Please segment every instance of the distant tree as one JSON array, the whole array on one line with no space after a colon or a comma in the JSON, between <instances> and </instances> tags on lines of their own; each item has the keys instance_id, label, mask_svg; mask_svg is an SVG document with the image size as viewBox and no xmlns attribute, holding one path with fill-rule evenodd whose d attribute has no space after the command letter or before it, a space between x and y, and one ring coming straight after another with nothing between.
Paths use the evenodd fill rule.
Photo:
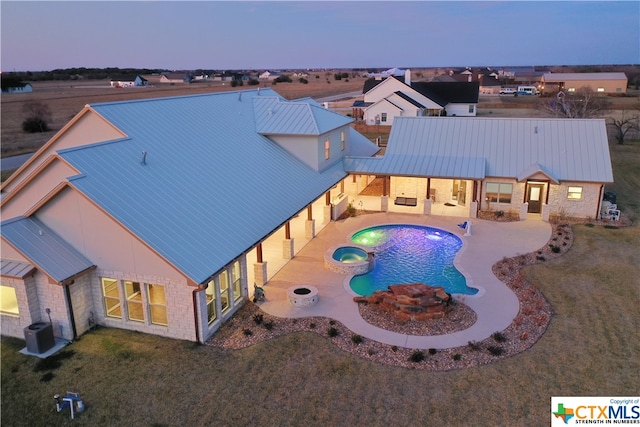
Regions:
<instances>
[{"instance_id":1,"label":"distant tree","mask_svg":"<svg viewBox=\"0 0 640 427\"><path fill-rule=\"evenodd\" d=\"M26 118L22 123L22 128L24 132L31 133L45 132L49 130L49 126L48 124L51 119L51 113L48 105L38 101L35 101L24 104L23 108Z\"/></svg>"},{"instance_id":2,"label":"distant tree","mask_svg":"<svg viewBox=\"0 0 640 427\"><path fill-rule=\"evenodd\" d=\"M255 79L249 79L247 83L250 87L251 86L259 85L259 80Z\"/></svg>"},{"instance_id":3,"label":"distant tree","mask_svg":"<svg viewBox=\"0 0 640 427\"><path fill-rule=\"evenodd\" d=\"M304 78L300 77L302 78L299 78L299 82L303 84L308 84L308 80Z\"/></svg>"},{"instance_id":4,"label":"distant tree","mask_svg":"<svg viewBox=\"0 0 640 427\"><path fill-rule=\"evenodd\" d=\"M640 131L640 116L637 112L636 114L631 114L627 111L623 110L620 118L610 117L607 120L607 124L613 132L613 135L619 145L624 144L625 138L631 134L636 133Z\"/></svg>"},{"instance_id":5,"label":"distant tree","mask_svg":"<svg viewBox=\"0 0 640 427\"><path fill-rule=\"evenodd\" d=\"M609 107L610 103L604 96L600 96L589 87L583 87L573 92L574 93L561 91L553 97L537 104L539 109L544 113L553 117L570 118L590 118L602 116Z\"/></svg>"}]
</instances>

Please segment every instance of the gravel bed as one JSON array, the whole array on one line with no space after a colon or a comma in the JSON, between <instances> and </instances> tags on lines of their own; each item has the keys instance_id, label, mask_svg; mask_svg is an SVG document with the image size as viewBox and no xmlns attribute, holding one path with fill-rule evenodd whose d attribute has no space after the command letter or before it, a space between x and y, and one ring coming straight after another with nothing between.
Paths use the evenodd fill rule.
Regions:
<instances>
[{"instance_id":1,"label":"gravel bed","mask_svg":"<svg viewBox=\"0 0 640 427\"><path fill-rule=\"evenodd\" d=\"M207 344L230 350L247 347L286 334L298 332L312 332L324 337L343 350L374 362L413 369L436 371L447 371L483 365L516 355L532 347L545 332L553 315L551 306L539 289L521 276L520 271L522 267L559 257L569 249L574 241L571 225L552 224L552 234L548 243L535 252L501 260L492 267L495 275L514 291L520 302L520 311L510 326L502 331L496 331L491 337L479 342L471 342L464 346L446 349L412 349L387 345L355 334L340 322L322 317L298 319L286 319L275 317L261 311L258 305L248 302L217 332ZM440 335L465 329L474 324L478 316L463 302L458 300L443 319L404 322L397 319L391 314L383 312L373 305L359 304L360 313L364 320L376 326L396 332L414 335Z\"/></svg>"}]
</instances>

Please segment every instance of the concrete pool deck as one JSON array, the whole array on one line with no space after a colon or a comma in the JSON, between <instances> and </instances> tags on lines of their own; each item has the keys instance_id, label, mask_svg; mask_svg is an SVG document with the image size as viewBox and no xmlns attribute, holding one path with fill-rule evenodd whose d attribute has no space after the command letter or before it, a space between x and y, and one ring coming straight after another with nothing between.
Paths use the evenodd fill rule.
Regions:
<instances>
[{"instance_id":1,"label":"concrete pool deck","mask_svg":"<svg viewBox=\"0 0 640 427\"><path fill-rule=\"evenodd\" d=\"M471 341L481 341L509 326L519 312L519 302L515 294L492 273L492 265L503 258L532 252L544 246L551 236L551 226L535 215L524 221L510 222L499 222L474 219L471 236L463 236L465 231L456 225L469 219L460 217L431 216L396 213L377 213L354 217L349 219L330 223L313 239L264 286L266 301L259 303L261 309L268 314L285 318L326 317L339 321L354 333L375 341L406 348L423 349L431 348L442 349L462 346ZM468 286L480 289L476 295L456 295L456 299L462 301L477 313L477 321L470 328L446 335L424 336L405 335L376 327L364 321L353 298L356 294L350 290L348 282L350 277L329 271L324 265L324 255L327 248L349 243L350 236L361 229L384 224L415 224L444 229L460 237L463 241L463 246L454 262L457 269L465 276ZM305 285L315 286L318 290L319 301L316 305L300 308L288 303L287 288Z\"/></svg>"}]
</instances>

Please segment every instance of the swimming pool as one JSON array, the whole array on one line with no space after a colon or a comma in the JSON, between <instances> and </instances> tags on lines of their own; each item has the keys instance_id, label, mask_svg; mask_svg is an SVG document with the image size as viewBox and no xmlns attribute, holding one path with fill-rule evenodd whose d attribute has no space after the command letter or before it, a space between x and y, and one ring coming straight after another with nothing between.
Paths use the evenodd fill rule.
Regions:
<instances>
[{"instance_id":1,"label":"swimming pool","mask_svg":"<svg viewBox=\"0 0 640 427\"><path fill-rule=\"evenodd\" d=\"M454 267L453 260L462 246L462 240L450 232L432 227L409 225L384 225L364 229L354 234L351 238L352 243L371 248L375 255L375 266L369 273L355 276L350 280L350 288L359 295L368 296L378 290L386 290L390 284L424 283L433 286L441 286L449 293L475 295L479 290L467 286L465 277Z\"/></svg>"}]
</instances>

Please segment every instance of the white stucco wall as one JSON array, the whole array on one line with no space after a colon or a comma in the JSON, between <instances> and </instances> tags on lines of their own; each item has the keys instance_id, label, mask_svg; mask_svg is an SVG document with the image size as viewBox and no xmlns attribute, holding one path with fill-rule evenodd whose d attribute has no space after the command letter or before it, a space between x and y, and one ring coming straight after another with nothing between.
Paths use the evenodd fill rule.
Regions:
<instances>
[{"instance_id":1,"label":"white stucco wall","mask_svg":"<svg viewBox=\"0 0 640 427\"><path fill-rule=\"evenodd\" d=\"M37 212L36 217L59 235L64 237L66 241L82 253L96 265L105 270L126 271L133 271L143 274L150 274L168 278L186 283L183 275L116 222L75 190L67 188L46 204Z\"/></svg>"}]
</instances>

